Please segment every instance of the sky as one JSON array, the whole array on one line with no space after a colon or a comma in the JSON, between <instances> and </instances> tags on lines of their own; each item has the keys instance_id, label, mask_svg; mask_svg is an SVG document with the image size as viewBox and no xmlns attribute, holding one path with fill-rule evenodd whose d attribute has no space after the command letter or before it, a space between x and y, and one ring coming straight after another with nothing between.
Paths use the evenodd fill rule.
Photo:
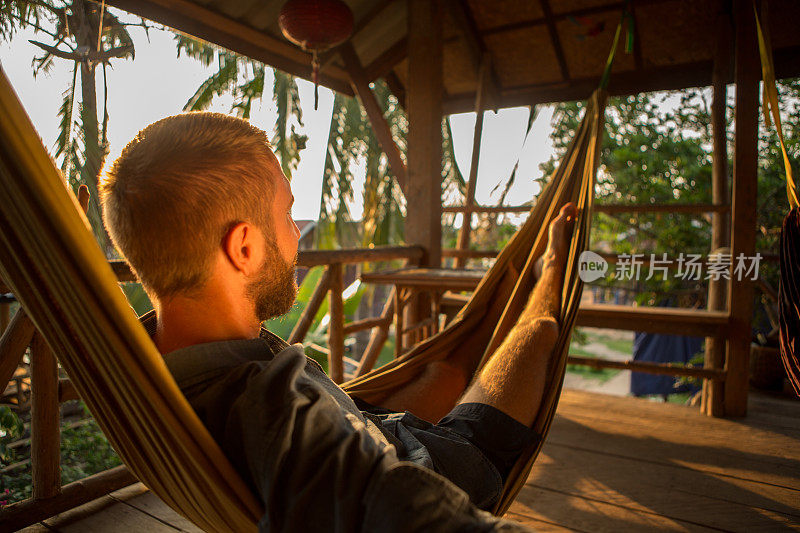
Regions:
<instances>
[{"instance_id":1,"label":"sky","mask_svg":"<svg viewBox=\"0 0 800 533\"><path fill-rule=\"evenodd\" d=\"M140 129L161 118L178 113L200 85L215 70L187 57L178 57L173 34L166 30L151 28L148 37L142 28L130 27L136 50L135 60L115 60L108 69L109 155L107 162L112 161ZM507 180L518 157L520 162L516 180L507 198L507 205L518 205L533 198L539 189L533 180L541 175L539 165L550 158L553 151L549 136L551 129L552 108L541 109L529 136L525 139L528 108L513 108L487 112L484 121L476 195L477 203L495 204L499 193L490 197L490 190ZM47 148L53 150L58 130L58 110L72 75L72 62L56 59L52 70L34 77L30 60L41 51L27 40L34 39L49 43L50 37L22 30L9 42L0 43L0 64L10 80ZM312 83L298 79L304 126L299 132L308 135L307 147L302 152L299 166L292 176L292 186L296 199L293 215L298 220L318 218L324 161L334 93L325 88L320 88L318 109L314 111ZM451 121L457 162L465 178L469 175L474 127L476 116L475 112L453 115ZM269 132L274 130L276 111L273 102L269 98L254 106L250 121ZM215 99L210 110L230 113L232 97L222 96ZM360 195L351 209L354 219L359 219L362 211ZM98 75L98 111L102 113L102 76ZM356 172L355 191L363 190L363 176Z\"/></svg>"}]
</instances>

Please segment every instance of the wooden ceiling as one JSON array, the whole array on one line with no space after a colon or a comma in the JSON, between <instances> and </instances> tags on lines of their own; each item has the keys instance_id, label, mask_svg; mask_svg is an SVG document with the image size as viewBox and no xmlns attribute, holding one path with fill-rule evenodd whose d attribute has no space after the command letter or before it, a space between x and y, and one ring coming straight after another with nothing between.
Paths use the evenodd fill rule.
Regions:
<instances>
[{"instance_id":1,"label":"wooden ceiling","mask_svg":"<svg viewBox=\"0 0 800 533\"><path fill-rule=\"evenodd\" d=\"M481 57L490 58L488 85L491 107L506 107L586 98L597 85L625 2L612 0L442 0L443 12L445 111L449 113L468 111L474 106ZM731 18L725 15L726 0L634 0L630 2L634 20L633 53L618 52L608 90L612 95L710 85L717 27ZM310 56L283 38L276 19L285 0L107 0L107 3L251 57L295 75L310 79ZM355 14L355 31L350 41L368 80L385 79L394 93L403 100L407 71L406 51L407 7L405 0L346 0ZM769 0L768 16L778 77L800 76L800 0ZM336 48L322 55L321 84L352 96L350 77Z\"/></svg>"}]
</instances>

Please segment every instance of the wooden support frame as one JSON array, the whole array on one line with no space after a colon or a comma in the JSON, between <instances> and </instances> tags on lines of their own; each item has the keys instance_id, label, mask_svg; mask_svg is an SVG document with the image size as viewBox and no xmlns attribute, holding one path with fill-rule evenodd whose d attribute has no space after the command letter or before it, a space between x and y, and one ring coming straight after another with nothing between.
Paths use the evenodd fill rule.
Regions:
<instances>
[{"instance_id":1,"label":"wooden support frame","mask_svg":"<svg viewBox=\"0 0 800 533\"><path fill-rule=\"evenodd\" d=\"M692 214L725 213L730 212L730 206L727 202L716 204L627 204L596 204L592 206L592 212L612 214L619 213L683 213ZM532 206L522 205L520 206L468 206L446 206L442 208L442 213L463 213L468 209L476 213L528 213Z\"/></svg>"},{"instance_id":2,"label":"wooden support frame","mask_svg":"<svg viewBox=\"0 0 800 533\"><path fill-rule=\"evenodd\" d=\"M756 41L756 34L752 0L734 0L734 17L736 29L735 68L736 93L734 163L733 172L731 254L734 259L740 254L751 256L755 253L757 178L757 151L760 67ZM732 279L729 286L730 296L729 303L730 327L727 351L727 377L725 383L725 414L729 416L746 416L749 381L749 361L751 338L754 288L752 281L747 279L737 280Z\"/></svg>"},{"instance_id":3,"label":"wooden support frame","mask_svg":"<svg viewBox=\"0 0 800 533\"><path fill-rule=\"evenodd\" d=\"M187 0L107 0L107 4L164 24L186 33L214 43L302 78L311 80L311 55L286 41L242 23L201 5ZM348 95L353 94L344 71L334 65L328 65L320 74L320 84Z\"/></svg>"},{"instance_id":4,"label":"wooden support frame","mask_svg":"<svg viewBox=\"0 0 800 533\"><path fill-rule=\"evenodd\" d=\"M481 70L487 55L487 49L471 15L466 0L449 0L446 5L449 9L449 13L456 26L461 32L465 40L477 77L479 90L482 83L482 77ZM493 109L497 109L498 105L499 85L498 76L490 64L486 75L487 79L485 89L488 93L487 97Z\"/></svg>"},{"instance_id":5,"label":"wooden support frame","mask_svg":"<svg viewBox=\"0 0 800 533\"><path fill-rule=\"evenodd\" d=\"M343 359L344 355L344 333L343 329L344 319L343 296L343 271L341 263L334 263L329 266L330 277L329 282L329 305L330 321L328 327L329 364L328 368L331 379L337 383L342 383L344 379Z\"/></svg>"},{"instance_id":6,"label":"wooden support frame","mask_svg":"<svg viewBox=\"0 0 800 533\"><path fill-rule=\"evenodd\" d=\"M380 318L386 321L384 325L377 329L373 330L366 348L362 356L356 371L356 377L361 376L372 370L383 347L388 337L388 331L393 319L395 307L395 289L393 289L388 296L381 313Z\"/></svg>"},{"instance_id":7,"label":"wooden support frame","mask_svg":"<svg viewBox=\"0 0 800 533\"><path fill-rule=\"evenodd\" d=\"M474 130L470 169L464 201L464 208L462 224L458 234L457 249L468 249L472 228L472 216L473 212L471 209L475 202L475 194L480 158L480 150L483 130L484 116L491 63L491 59L488 54L484 54L481 63L479 74L479 83L475 105L476 120ZM459 257L455 263L455 268L463 268L466 261Z\"/></svg>"},{"instance_id":8,"label":"wooden support frame","mask_svg":"<svg viewBox=\"0 0 800 533\"><path fill-rule=\"evenodd\" d=\"M731 42L731 22L729 13L721 13L717 20L714 68L712 74L712 95L711 117L713 152L712 183L712 197L714 204L729 206L728 176L727 125L727 90L726 81L730 78ZM702 388L701 411L710 416L723 416L725 412L724 407L724 383L718 380L705 380ZM722 369L725 365L725 337L705 337L704 369ZM728 217L730 212L714 212L712 216L712 230L711 245L712 251L729 246L730 242ZM721 280L709 280L707 308L713 311L722 311L728 309L727 296L727 285Z\"/></svg>"},{"instance_id":9,"label":"wooden support frame","mask_svg":"<svg viewBox=\"0 0 800 533\"><path fill-rule=\"evenodd\" d=\"M30 344L35 332L35 327L23 309L21 307L15 314L0 339L0 392L5 389L6 385L12 378L27 348Z\"/></svg>"},{"instance_id":10,"label":"wooden support frame","mask_svg":"<svg viewBox=\"0 0 800 533\"><path fill-rule=\"evenodd\" d=\"M309 301L300 318L291 332L288 342L291 344L302 342L313 322L315 316L325 298L330 286L331 272L326 267L316 286Z\"/></svg>"},{"instance_id":11,"label":"wooden support frame","mask_svg":"<svg viewBox=\"0 0 800 533\"><path fill-rule=\"evenodd\" d=\"M58 369L56 360L43 337L36 333L31 345L31 383L32 399L31 422L31 452L33 499L38 500L48 499L58 495L61 491L60 446L60 411L58 399Z\"/></svg>"},{"instance_id":12,"label":"wooden support frame","mask_svg":"<svg viewBox=\"0 0 800 533\"><path fill-rule=\"evenodd\" d=\"M393 139L390 127L385 118L378 102L369 86L369 79L365 72L355 51L350 43L346 42L338 48L341 57L350 76L352 86L366 112L375 134L389 162L391 169L404 192L407 188L407 170L399 149Z\"/></svg>"},{"instance_id":13,"label":"wooden support frame","mask_svg":"<svg viewBox=\"0 0 800 533\"><path fill-rule=\"evenodd\" d=\"M568 82L570 79L570 75L563 48L561 44L549 0L539 0L539 2L543 12L546 24L559 66L563 80Z\"/></svg>"},{"instance_id":14,"label":"wooden support frame","mask_svg":"<svg viewBox=\"0 0 800 533\"><path fill-rule=\"evenodd\" d=\"M567 360L568 364L573 364L587 366L594 368L610 368L661 375L694 377L716 382L724 381L725 375L724 370L687 367L679 363L669 364L664 364L629 360L625 361L617 361L593 358L573 355L569 355Z\"/></svg>"}]
</instances>

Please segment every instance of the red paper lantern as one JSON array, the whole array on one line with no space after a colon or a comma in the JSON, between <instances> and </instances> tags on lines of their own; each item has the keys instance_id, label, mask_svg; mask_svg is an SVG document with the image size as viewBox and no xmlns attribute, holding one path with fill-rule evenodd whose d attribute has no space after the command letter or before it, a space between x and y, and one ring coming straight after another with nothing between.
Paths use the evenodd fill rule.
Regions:
<instances>
[{"instance_id":1,"label":"red paper lantern","mask_svg":"<svg viewBox=\"0 0 800 533\"><path fill-rule=\"evenodd\" d=\"M317 92L319 65L318 54L345 41L353 31L354 20L352 10L341 0L288 0L282 8L279 17L279 25L283 34L287 39L312 53L312 78L315 84L315 110L317 106Z\"/></svg>"}]
</instances>

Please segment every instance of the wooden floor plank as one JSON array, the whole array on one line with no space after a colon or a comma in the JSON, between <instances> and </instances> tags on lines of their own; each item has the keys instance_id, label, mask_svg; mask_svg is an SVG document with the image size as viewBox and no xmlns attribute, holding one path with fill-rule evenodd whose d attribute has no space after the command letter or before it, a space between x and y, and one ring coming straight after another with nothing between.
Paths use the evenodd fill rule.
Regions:
<instances>
[{"instance_id":1,"label":"wooden floor plank","mask_svg":"<svg viewBox=\"0 0 800 533\"><path fill-rule=\"evenodd\" d=\"M127 500L126 499L125 503L151 516L155 517L181 531L192 533L203 533L203 530L198 527L175 511L151 492L148 492Z\"/></svg>"},{"instance_id":2,"label":"wooden floor plank","mask_svg":"<svg viewBox=\"0 0 800 533\"><path fill-rule=\"evenodd\" d=\"M178 530L122 502L115 501L112 505L105 508L100 512L64 526L58 526L57 530L62 533L108 532L121 533L141 533L145 531L149 533L174 533Z\"/></svg>"},{"instance_id":3,"label":"wooden floor plank","mask_svg":"<svg viewBox=\"0 0 800 533\"><path fill-rule=\"evenodd\" d=\"M567 528L585 532L600 533L614 533L636 531L646 532L653 531L717 531L697 525L676 520L654 514L646 513L602 502L550 491L526 485L521 491L519 496L508 511L519 517L519 521L527 525L536 526L525 521L525 516L539 521L558 524Z\"/></svg>"},{"instance_id":4,"label":"wooden floor plank","mask_svg":"<svg viewBox=\"0 0 800 533\"><path fill-rule=\"evenodd\" d=\"M532 487L604 502L636 511L656 514L685 523L692 523L731 531L779 528L787 528L800 521L800 512L797 508L800 495L795 491L762 485L746 481L732 480L702 472L689 471L685 469L640 462L632 459L605 456L583 450L577 450L547 443L528 481ZM546 515L536 501L522 502Z\"/></svg>"},{"instance_id":5,"label":"wooden floor plank","mask_svg":"<svg viewBox=\"0 0 800 533\"><path fill-rule=\"evenodd\" d=\"M714 419L703 416L695 409L673 405L662 405L630 398L617 398L587 393L578 394L568 391L562 399L547 442L582 447L595 451L657 463L677 465L800 490L800 437L748 424L748 420Z\"/></svg>"}]
</instances>

